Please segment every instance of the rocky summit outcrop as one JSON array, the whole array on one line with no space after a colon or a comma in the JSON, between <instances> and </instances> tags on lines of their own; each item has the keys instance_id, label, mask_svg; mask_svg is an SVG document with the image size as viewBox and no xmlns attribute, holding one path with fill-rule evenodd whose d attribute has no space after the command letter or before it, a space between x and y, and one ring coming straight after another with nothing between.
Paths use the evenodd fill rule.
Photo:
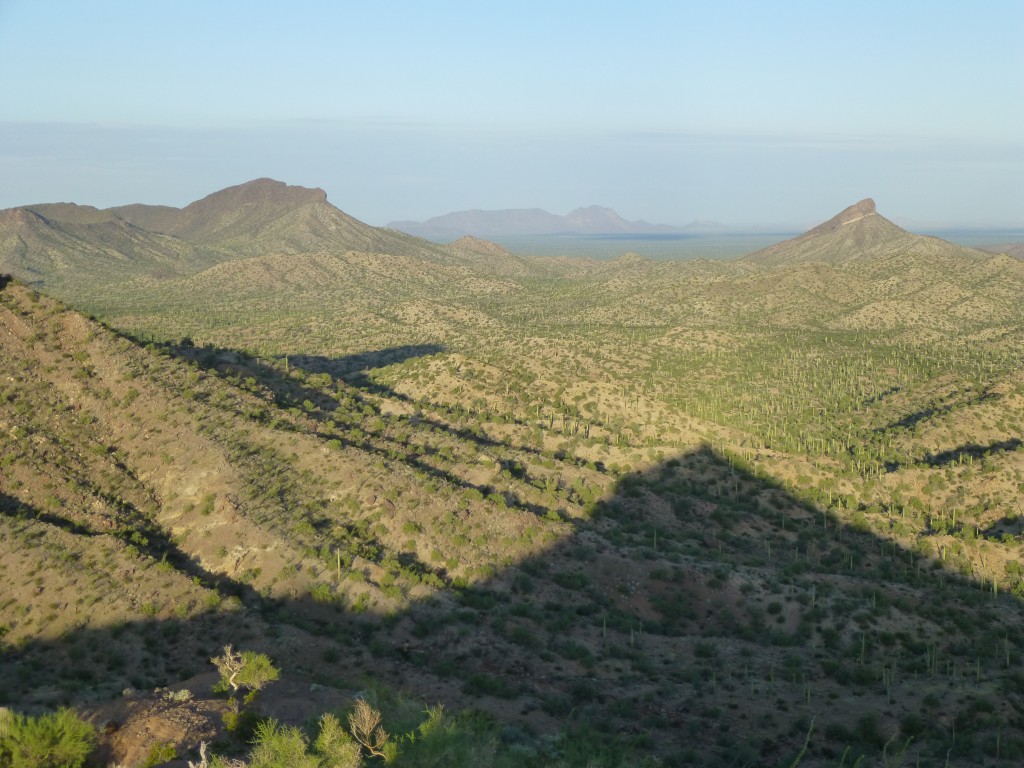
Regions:
<instances>
[{"instance_id":1,"label":"rocky summit outcrop","mask_svg":"<svg viewBox=\"0 0 1024 768\"><path fill-rule=\"evenodd\" d=\"M877 214L875 202L870 198L866 198L848 207L832 218L809 231L808 234L817 233L833 232L841 227L852 224L865 218Z\"/></svg>"}]
</instances>

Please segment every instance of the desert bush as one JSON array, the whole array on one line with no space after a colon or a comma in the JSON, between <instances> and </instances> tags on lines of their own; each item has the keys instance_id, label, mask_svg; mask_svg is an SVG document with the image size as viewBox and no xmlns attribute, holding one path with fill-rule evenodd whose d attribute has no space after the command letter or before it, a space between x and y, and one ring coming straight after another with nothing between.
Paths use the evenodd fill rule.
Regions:
<instances>
[{"instance_id":1,"label":"desert bush","mask_svg":"<svg viewBox=\"0 0 1024 768\"><path fill-rule=\"evenodd\" d=\"M253 731L253 746L248 763L230 760L216 755L208 762L204 756L197 768L361 768L362 762L360 746L343 727L335 716L328 713L320 718L317 738L312 744L300 728L282 725L275 719L262 720Z\"/></svg>"},{"instance_id":2,"label":"desert bush","mask_svg":"<svg viewBox=\"0 0 1024 768\"><path fill-rule=\"evenodd\" d=\"M495 737L493 723L470 713L453 717L440 705L425 709L426 719L414 730L401 738L398 745L396 764L410 768L427 768L435 766L491 766L495 764L497 741Z\"/></svg>"},{"instance_id":3,"label":"desert bush","mask_svg":"<svg viewBox=\"0 0 1024 768\"><path fill-rule=\"evenodd\" d=\"M157 742L151 749L141 768L150 768L164 763L177 757L177 751L173 743L167 742Z\"/></svg>"},{"instance_id":4,"label":"desert bush","mask_svg":"<svg viewBox=\"0 0 1024 768\"><path fill-rule=\"evenodd\" d=\"M362 764L359 746L345 730L336 717L330 714L326 714L321 718L319 735L314 743L314 751L321 757L324 768L357 768Z\"/></svg>"},{"instance_id":5,"label":"desert bush","mask_svg":"<svg viewBox=\"0 0 1024 768\"><path fill-rule=\"evenodd\" d=\"M250 768L314 768L320 768L321 762L318 757L307 753L308 743L306 736L296 727L282 726L274 719L263 721L255 730L255 746L251 755Z\"/></svg>"},{"instance_id":6,"label":"desert bush","mask_svg":"<svg viewBox=\"0 0 1024 768\"><path fill-rule=\"evenodd\" d=\"M80 768L92 751L95 743L95 732L92 726L81 719L70 709L63 709L51 714L32 717L0 710L0 768Z\"/></svg>"}]
</instances>

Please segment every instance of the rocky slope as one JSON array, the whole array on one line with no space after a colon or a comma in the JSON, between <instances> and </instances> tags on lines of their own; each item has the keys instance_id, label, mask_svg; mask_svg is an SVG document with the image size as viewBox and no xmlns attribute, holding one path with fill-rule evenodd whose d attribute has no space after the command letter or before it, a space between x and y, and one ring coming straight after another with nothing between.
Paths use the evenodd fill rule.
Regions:
<instances>
[{"instance_id":1,"label":"rocky slope","mask_svg":"<svg viewBox=\"0 0 1024 768\"><path fill-rule=\"evenodd\" d=\"M937 238L911 234L877 213L874 201L868 198L845 209L831 219L794 238L768 247L745 257L747 261L772 266L779 266L818 262L836 265L881 259L895 255L909 253L932 259L979 259L984 257L972 249L961 247Z\"/></svg>"}]
</instances>

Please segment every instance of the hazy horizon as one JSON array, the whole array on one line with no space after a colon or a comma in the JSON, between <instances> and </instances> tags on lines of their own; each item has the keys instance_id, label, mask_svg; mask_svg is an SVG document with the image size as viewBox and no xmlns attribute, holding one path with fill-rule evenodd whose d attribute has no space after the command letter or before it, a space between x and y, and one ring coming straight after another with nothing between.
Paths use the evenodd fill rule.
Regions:
<instances>
[{"instance_id":1,"label":"hazy horizon","mask_svg":"<svg viewBox=\"0 0 1024 768\"><path fill-rule=\"evenodd\" d=\"M518 256L577 257L605 260L613 259L628 253L635 253L655 261L703 259L720 260L737 259L800 234L799 229L774 232L689 234L560 234L490 236L486 238ZM937 236L966 247L982 247L1009 242L1024 242L1024 228L1006 229L956 230L922 231L918 233ZM437 242L450 242L451 238L433 240Z\"/></svg>"},{"instance_id":2,"label":"hazy horizon","mask_svg":"<svg viewBox=\"0 0 1024 768\"><path fill-rule=\"evenodd\" d=\"M531 3L496 8L458 2L432 7L407 2L378 6L306 2L284 8L269 2L154 5L115 0L84 5L0 0L0 66L8 75L0 118L0 208L59 200L105 207L136 202L182 206L217 190L263 176L326 190L333 205L370 224L429 218L465 209L543 208L556 214L594 204L613 208L625 218L677 225L708 219L735 225L804 224L824 220L861 198L873 197L881 214L931 227L1017 227L1024 224L1024 141L1018 128L1024 120L1024 5L1003 0L972 8L955 3L862 3L853 8L806 2L686 4Z\"/></svg>"}]
</instances>

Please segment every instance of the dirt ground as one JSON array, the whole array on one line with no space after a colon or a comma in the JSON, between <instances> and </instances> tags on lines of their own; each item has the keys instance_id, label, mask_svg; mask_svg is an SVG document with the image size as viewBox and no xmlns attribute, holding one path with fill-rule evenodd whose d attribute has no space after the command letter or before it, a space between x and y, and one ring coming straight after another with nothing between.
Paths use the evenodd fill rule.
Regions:
<instances>
[{"instance_id":1,"label":"dirt ground","mask_svg":"<svg viewBox=\"0 0 1024 768\"><path fill-rule=\"evenodd\" d=\"M96 753L97 766L133 768L144 763L156 749L168 744L174 747L178 758L158 765L186 768L190 759L197 762L200 742L212 743L224 732L223 716L230 708L228 701L210 693L218 674L210 672L165 688L148 691L126 690L121 698L84 711L85 717L99 729L99 747ZM299 724L326 711L343 707L351 701L351 693L328 687L289 681L278 681L268 686L257 699L255 707L261 714L289 724Z\"/></svg>"}]
</instances>

